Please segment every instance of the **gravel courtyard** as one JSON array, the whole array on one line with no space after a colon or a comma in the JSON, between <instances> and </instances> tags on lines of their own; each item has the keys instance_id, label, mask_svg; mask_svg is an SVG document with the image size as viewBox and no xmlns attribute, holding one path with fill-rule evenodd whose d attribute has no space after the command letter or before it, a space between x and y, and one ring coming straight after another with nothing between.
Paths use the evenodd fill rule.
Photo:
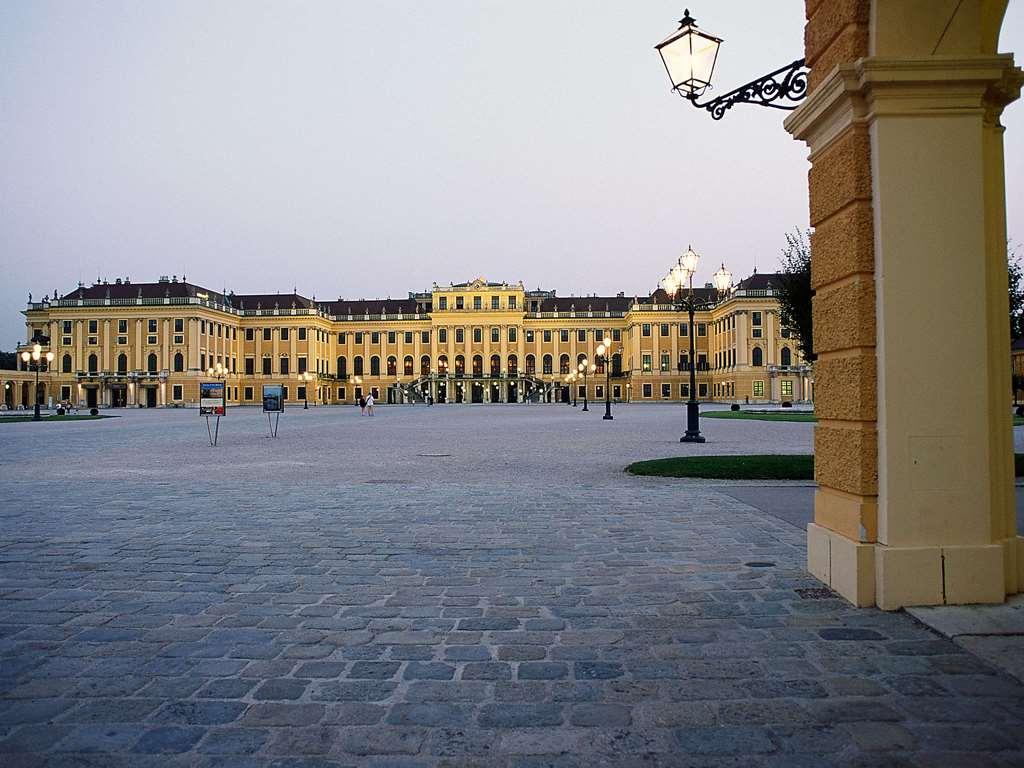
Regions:
<instances>
[{"instance_id":1,"label":"gravel courtyard","mask_svg":"<svg viewBox=\"0 0 1024 768\"><path fill-rule=\"evenodd\" d=\"M629 461L687 453L811 452L811 424L706 419L704 447L678 444L684 413L680 406L616 406L616 420L559 405L382 407L372 419L353 408L288 409L276 440L267 437L267 418L256 409L233 409L222 422L219 447L209 447L204 420L193 411L126 411L103 421L0 425L0 766L423 767L704 766L1024 766L1024 686L900 613L852 609L805 574L802 530L701 482L629 477L621 471Z\"/></svg>"}]
</instances>

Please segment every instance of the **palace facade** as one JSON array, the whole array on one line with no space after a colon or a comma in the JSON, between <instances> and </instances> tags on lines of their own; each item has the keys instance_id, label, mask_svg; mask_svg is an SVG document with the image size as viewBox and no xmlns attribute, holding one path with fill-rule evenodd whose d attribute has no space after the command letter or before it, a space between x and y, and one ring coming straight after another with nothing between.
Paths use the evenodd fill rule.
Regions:
<instances>
[{"instance_id":1,"label":"palace facade","mask_svg":"<svg viewBox=\"0 0 1024 768\"><path fill-rule=\"evenodd\" d=\"M403 299L317 301L298 294L223 294L171 276L153 282L103 281L27 304L24 351L43 338L43 353L53 351L54 360L40 378L37 395L44 404L73 403L81 407L196 406L200 383L218 363L225 369L229 404L260 404L262 384L284 384L289 403L350 404L366 393L390 403L423 401L428 395L437 403L564 401L576 386L578 398L604 399L606 387L615 401L679 401L689 398L689 365L695 364L698 399L757 403L810 400L814 386L810 369L799 357L794 337L779 322L775 274L753 274L722 295L708 286L693 289L704 305L692 324L661 289L648 296L568 296L480 279L411 293ZM3 373L6 408L29 406L35 377L18 358L21 371ZM598 368L585 382L566 383L566 377L585 358ZM604 337L613 339L609 366L594 353ZM693 361L688 350L692 334L696 349Z\"/></svg>"}]
</instances>

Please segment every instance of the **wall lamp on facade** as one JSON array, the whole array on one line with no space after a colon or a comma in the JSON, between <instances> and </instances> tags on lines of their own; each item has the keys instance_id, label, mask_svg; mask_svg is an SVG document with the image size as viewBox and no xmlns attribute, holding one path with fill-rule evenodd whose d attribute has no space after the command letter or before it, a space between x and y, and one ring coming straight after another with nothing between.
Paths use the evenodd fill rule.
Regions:
<instances>
[{"instance_id":1,"label":"wall lamp on facade","mask_svg":"<svg viewBox=\"0 0 1024 768\"><path fill-rule=\"evenodd\" d=\"M716 121L736 104L747 103L784 110L794 110L806 96L808 88L808 71L802 58L756 79L717 98L701 103L697 101L710 87L719 47L723 40L700 30L687 8L677 30L655 47L661 58L674 90L696 107L707 110Z\"/></svg>"},{"instance_id":2,"label":"wall lamp on facade","mask_svg":"<svg viewBox=\"0 0 1024 768\"><path fill-rule=\"evenodd\" d=\"M35 371L35 386L33 399L34 403L33 421L41 421L39 390L39 374L44 365L48 366L54 359L54 354L50 350L43 354L41 344L35 343L30 351L26 350L21 353L21 358L28 368Z\"/></svg>"}]
</instances>

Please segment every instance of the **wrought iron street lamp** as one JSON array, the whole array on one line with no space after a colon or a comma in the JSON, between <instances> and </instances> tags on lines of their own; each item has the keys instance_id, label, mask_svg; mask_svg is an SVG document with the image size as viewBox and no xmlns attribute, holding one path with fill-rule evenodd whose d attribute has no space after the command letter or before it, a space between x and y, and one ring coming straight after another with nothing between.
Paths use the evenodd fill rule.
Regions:
<instances>
[{"instance_id":1,"label":"wrought iron street lamp","mask_svg":"<svg viewBox=\"0 0 1024 768\"><path fill-rule=\"evenodd\" d=\"M800 59L710 101L698 104L698 100L711 86L711 79L722 39L709 34L699 28L687 8L677 30L654 47L660 55L674 90L696 107L707 110L716 121L737 103L750 103L782 110L794 110L806 96L808 88L808 73L804 59Z\"/></svg>"},{"instance_id":2,"label":"wrought iron street lamp","mask_svg":"<svg viewBox=\"0 0 1024 768\"><path fill-rule=\"evenodd\" d=\"M602 420L612 420L610 389L611 361L612 357L611 346L612 340L609 336L605 336L596 351L597 357L601 359L606 373L605 398L605 403L606 409ZM620 355L622 350L619 349Z\"/></svg>"},{"instance_id":3,"label":"wrought iron street lamp","mask_svg":"<svg viewBox=\"0 0 1024 768\"><path fill-rule=\"evenodd\" d=\"M35 386L33 394L34 408L32 421L41 421L40 405L39 398L39 375L44 363L48 366L54 359L54 355L52 351L48 351L43 355L42 348L39 343L34 343L31 352L26 350L21 353L21 359L28 366L30 370L35 370Z\"/></svg>"},{"instance_id":4,"label":"wrought iron street lamp","mask_svg":"<svg viewBox=\"0 0 1024 768\"><path fill-rule=\"evenodd\" d=\"M226 379L228 369L219 362L207 369L207 376L219 379Z\"/></svg>"},{"instance_id":5,"label":"wrought iron street lamp","mask_svg":"<svg viewBox=\"0 0 1024 768\"><path fill-rule=\"evenodd\" d=\"M578 365L578 370L583 379L584 395L584 403L582 411L589 411L588 404L588 388L587 381L588 375L596 371L596 365L589 363L588 359L584 358Z\"/></svg>"},{"instance_id":6,"label":"wrought iron street lamp","mask_svg":"<svg viewBox=\"0 0 1024 768\"><path fill-rule=\"evenodd\" d=\"M304 397L304 409L308 409L308 402L309 384L314 380L315 376L307 371L299 375L299 379L304 383L303 391Z\"/></svg>"},{"instance_id":7,"label":"wrought iron street lamp","mask_svg":"<svg viewBox=\"0 0 1024 768\"><path fill-rule=\"evenodd\" d=\"M689 358L688 362L689 374L689 397L686 404L687 408L686 430L679 442L703 443L706 439L700 434L699 421L699 405L696 392L696 359L695 342L696 330L694 321L695 312L706 308L706 304L693 295L692 279L700 257L690 246L661 282L662 287L672 302L676 311L685 311L688 315ZM714 284L720 295L728 291L731 284L732 275L723 265L713 278ZM683 286L687 286L687 293L683 294Z\"/></svg>"}]
</instances>

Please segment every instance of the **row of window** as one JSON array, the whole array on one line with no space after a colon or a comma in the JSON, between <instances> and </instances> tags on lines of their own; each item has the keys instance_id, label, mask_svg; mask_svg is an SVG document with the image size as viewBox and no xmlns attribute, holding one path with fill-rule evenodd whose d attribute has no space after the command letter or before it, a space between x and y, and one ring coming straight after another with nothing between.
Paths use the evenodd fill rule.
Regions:
<instances>
[{"instance_id":1,"label":"row of window","mask_svg":"<svg viewBox=\"0 0 1024 768\"><path fill-rule=\"evenodd\" d=\"M449 309L448 296L439 296L437 309L441 311ZM472 296L472 308L480 311L483 307L483 296ZM495 310L501 309L500 296L494 295L490 297L490 309ZM454 296L455 302L454 309L461 310L466 308L464 296ZM507 308L515 311L518 307L516 296L512 295L507 297Z\"/></svg>"}]
</instances>

